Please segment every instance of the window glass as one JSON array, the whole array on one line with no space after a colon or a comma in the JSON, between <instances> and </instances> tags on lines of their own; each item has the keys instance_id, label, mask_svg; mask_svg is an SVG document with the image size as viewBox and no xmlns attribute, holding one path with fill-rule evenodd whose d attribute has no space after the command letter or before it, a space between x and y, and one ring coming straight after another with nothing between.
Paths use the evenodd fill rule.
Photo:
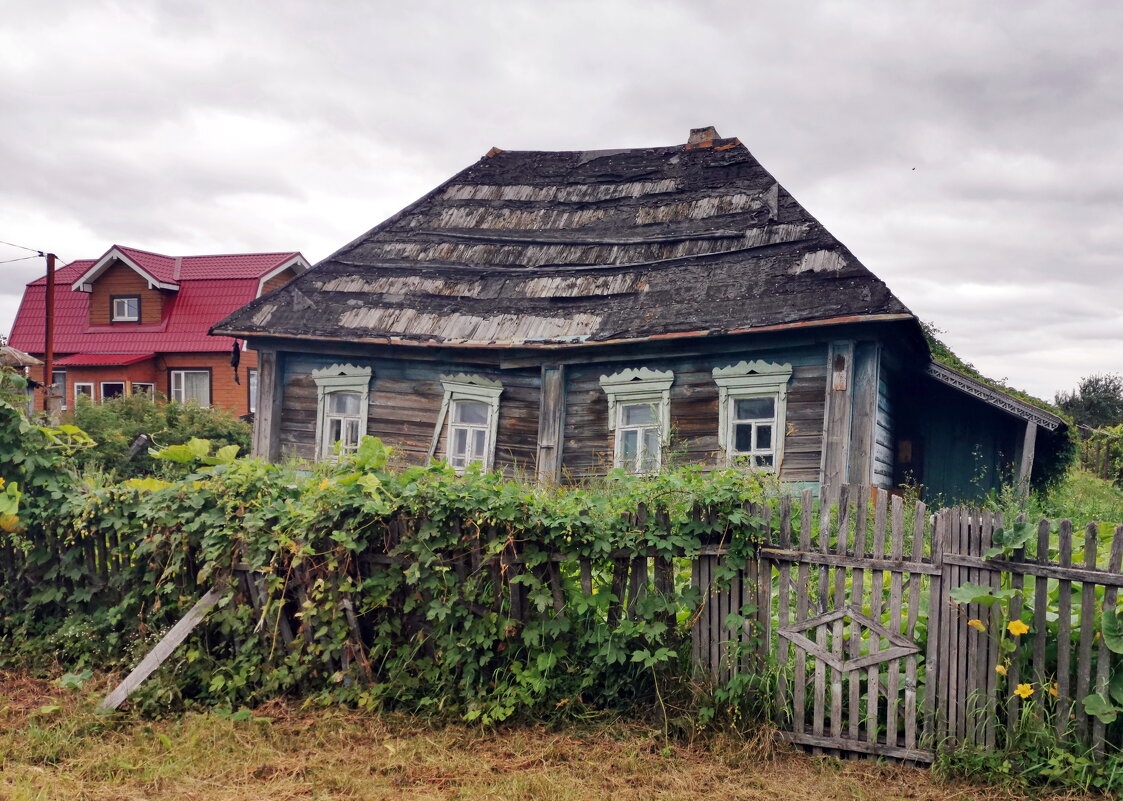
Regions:
<instances>
[{"instance_id":1,"label":"window glass","mask_svg":"<svg viewBox=\"0 0 1123 801\"><path fill-rule=\"evenodd\" d=\"M142 394L152 396L154 391L154 386L152 383L142 382L132 382L132 395Z\"/></svg>"},{"instance_id":2,"label":"window glass","mask_svg":"<svg viewBox=\"0 0 1123 801\"><path fill-rule=\"evenodd\" d=\"M623 406L622 412L624 425L636 425L649 424L655 422L655 411L654 404L647 403L643 404L628 404Z\"/></svg>"},{"instance_id":3,"label":"window glass","mask_svg":"<svg viewBox=\"0 0 1123 801\"><path fill-rule=\"evenodd\" d=\"M328 395L328 410L330 414L347 415L357 415L360 411L361 396L357 393L347 392L333 392Z\"/></svg>"},{"instance_id":4,"label":"window glass","mask_svg":"<svg viewBox=\"0 0 1123 801\"><path fill-rule=\"evenodd\" d=\"M769 418L775 417L775 399L771 397L754 397L752 398L740 398L735 401L735 415L737 420Z\"/></svg>"},{"instance_id":5,"label":"window glass","mask_svg":"<svg viewBox=\"0 0 1123 801\"><path fill-rule=\"evenodd\" d=\"M139 317L139 298L135 297L121 297L113 299L113 320L137 320Z\"/></svg>"},{"instance_id":6,"label":"window glass","mask_svg":"<svg viewBox=\"0 0 1123 801\"><path fill-rule=\"evenodd\" d=\"M620 436L621 450L620 456L623 462L625 467L631 467L635 465L639 450L639 432L636 428L622 431Z\"/></svg>"},{"instance_id":7,"label":"window glass","mask_svg":"<svg viewBox=\"0 0 1123 801\"><path fill-rule=\"evenodd\" d=\"M247 370L248 398L248 410L252 413L256 412L258 389L258 370L251 368Z\"/></svg>"},{"instance_id":8,"label":"window glass","mask_svg":"<svg viewBox=\"0 0 1123 801\"><path fill-rule=\"evenodd\" d=\"M482 402L474 401L457 401L455 404L455 411L454 420L458 423L462 423L482 425L486 424L488 420L488 405Z\"/></svg>"},{"instance_id":9,"label":"window glass","mask_svg":"<svg viewBox=\"0 0 1123 801\"><path fill-rule=\"evenodd\" d=\"M123 382L103 382L101 385L101 391L102 399L105 400L123 396L125 386Z\"/></svg>"},{"instance_id":10,"label":"window glass","mask_svg":"<svg viewBox=\"0 0 1123 801\"><path fill-rule=\"evenodd\" d=\"M94 395L93 387L93 383L77 383L74 385L75 397L76 401L80 397L84 397L92 399Z\"/></svg>"},{"instance_id":11,"label":"window glass","mask_svg":"<svg viewBox=\"0 0 1123 801\"><path fill-rule=\"evenodd\" d=\"M738 452L749 452L752 448L752 437L753 427L751 423L748 424L736 424L734 430L734 445L733 449Z\"/></svg>"},{"instance_id":12,"label":"window glass","mask_svg":"<svg viewBox=\"0 0 1123 801\"><path fill-rule=\"evenodd\" d=\"M184 370L172 370L171 375L171 394L173 400L184 404L193 401L202 407L208 407L210 403L210 371Z\"/></svg>"},{"instance_id":13,"label":"window glass","mask_svg":"<svg viewBox=\"0 0 1123 801\"><path fill-rule=\"evenodd\" d=\"M650 472L655 470L659 467L660 445L660 437L658 429L653 427L644 429L644 440L643 457L639 468L644 472Z\"/></svg>"},{"instance_id":14,"label":"window glass","mask_svg":"<svg viewBox=\"0 0 1123 801\"><path fill-rule=\"evenodd\" d=\"M756 437L755 449L760 450L766 450L772 448L772 437L771 435L772 429L771 425L763 424L758 424L755 429Z\"/></svg>"}]
</instances>

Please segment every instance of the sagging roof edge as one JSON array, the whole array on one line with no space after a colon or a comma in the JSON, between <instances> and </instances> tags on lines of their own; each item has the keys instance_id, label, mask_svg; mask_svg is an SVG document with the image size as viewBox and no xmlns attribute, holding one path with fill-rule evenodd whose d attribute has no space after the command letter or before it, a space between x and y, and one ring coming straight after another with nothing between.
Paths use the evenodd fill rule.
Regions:
<instances>
[{"instance_id":1,"label":"sagging roof edge","mask_svg":"<svg viewBox=\"0 0 1123 801\"><path fill-rule=\"evenodd\" d=\"M1044 410L1023 401L1011 395L937 362L930 362L926 369L926 374L939 382L979 399L1002 411L1051 431L1068 425L1063 419Z\"/></svg>"},{"instance_id":2,"label":"sagging roof edge","mask_svg":"<svg viewBox=\"0 0 1123 801\"><path fill-rule=\"evenodd\" d=\"M707 329L694 331L659 334L643 337L619 338L591 341L569 342L541 342L527 341L515 343L438 341L413 339L388 335L352 338L345 340L332 336L289 334L274 332L229 330L212 327L209 334L246 339L286 339L300 341L339 342L386 345L387 344L429 348L453 348L499 350L521 349L549 351L611 345L632 344L673 340L805 329L823 326L915 320L915 316L910 314L876 314L872 315L856 315L717 331Z\"/></svg>"}]
</instances>

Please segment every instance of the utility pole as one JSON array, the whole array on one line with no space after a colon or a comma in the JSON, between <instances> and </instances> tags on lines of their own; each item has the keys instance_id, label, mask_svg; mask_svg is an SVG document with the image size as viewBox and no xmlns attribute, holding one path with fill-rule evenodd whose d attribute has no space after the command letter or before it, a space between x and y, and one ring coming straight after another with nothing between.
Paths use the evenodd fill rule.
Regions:
<instances>
[{"instance_id":1,"label":"utility pole","mask_svg":"<svg viewBox=\"0 0 1123 801\"><path fill-rule=\"evenodd\" d=\"M44 374L45 402L44 409L53 423L58 412L59 406L56 395L53 378L54 344L55 268L56 257L55 253L45 253L47 268L45 306Z\"/></svg>"}]
</instances>

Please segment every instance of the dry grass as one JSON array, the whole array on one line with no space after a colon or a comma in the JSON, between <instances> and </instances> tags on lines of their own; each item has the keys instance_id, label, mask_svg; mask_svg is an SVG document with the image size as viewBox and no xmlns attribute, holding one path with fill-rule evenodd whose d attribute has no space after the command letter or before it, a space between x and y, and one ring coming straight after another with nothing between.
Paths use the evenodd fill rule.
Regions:
<instances>
[{"instance_id":1,"label":"dry grass","mask_svg":"<svg viewBox=\"0 0 1123 801\"><path fill-rule=\"evenodd\" d=\"M459 726L433 728L407 718L330 709L309 711L278 702L256 710L257 720L235 722L214 713L188 714L169 721L147 721L124 715L104 720L91 711L100 686L80 694L27 678L0 675L0 800L43 799L229 801L268 799L461 799L468 801L520 799L582 800L629 799L755 799L811 801L841 799L962 801L1019 798L1001 789L938 783L924 770L871 763L818 759L775 746L766 735L753 742L731 736L676 746L666 753L655 731L635 724L605 723L554 730L522 726L494 732Z\"/></svg>"}]
</instances>

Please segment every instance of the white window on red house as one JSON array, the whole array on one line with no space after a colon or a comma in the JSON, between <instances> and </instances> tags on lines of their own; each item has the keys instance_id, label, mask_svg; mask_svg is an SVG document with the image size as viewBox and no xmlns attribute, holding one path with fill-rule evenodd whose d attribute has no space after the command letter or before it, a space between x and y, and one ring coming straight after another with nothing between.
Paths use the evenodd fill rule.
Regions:
<instances>
[{"instance_id":1,"label":"white window on red house","mask_svg":"<svg viewBox=\"0 0 1123 801\"><path fill-rule=\"evenodd\" d=\"M74 396L76 405L80 398L85 398L91 401L94 399L94 384L91 382L76 382L74 385Z\"/></svg>"},{"instance_id":2,"label":"white window on red house","mask_svg":"<svg viewBox=\"0 0 1123 801\"><path fill-rule=\"evenodd\" d=\"M152 398L154 395L154 384L150 382L133 382L131 385L131 393L134 395L142 394Z\"/></svg>"},{"instance_id":3,"label":"white window on red house","mask_svg":"<svg viewBox=\"0 0 1123 801\"><path fill-rule=\"evenodd\" d=\"M65 370L52 370L52 381L53 389L61 401L61 409L67 410L67 374Z\"/></svg>"},{"instance_id":4,"label":"white window on red house","mask_svg":"<svg viewBox=\"0 0 1123 801\"><path fill-rule=\"evenodd\" d=\"M137 322L140 318L140 296L115 296L111 299L112 303L112 313L111 320L114 322Z\"/></svg>"},{"instance_id":5,"label":"white window on red house","mask_svg":"<svg viewBox=\"0 0 1123 801\"><path fill-rule=\"evenodd\" d=\"M202 407L209 407L211 403L210 370L200 370L172 369L170 373L170 394L173 401L185 404L193 402Z\"/></svg>"},{"instance_id":6,"label":"white window on red house","mask_svg":"<svg viewBox=\"0 0 1123 801\"><path fill-rule=\"evenodd\" d=\"M123 396L125 392L125 382L101 382L101 400L107 400Z\"/></svg>"}]
</instances>

